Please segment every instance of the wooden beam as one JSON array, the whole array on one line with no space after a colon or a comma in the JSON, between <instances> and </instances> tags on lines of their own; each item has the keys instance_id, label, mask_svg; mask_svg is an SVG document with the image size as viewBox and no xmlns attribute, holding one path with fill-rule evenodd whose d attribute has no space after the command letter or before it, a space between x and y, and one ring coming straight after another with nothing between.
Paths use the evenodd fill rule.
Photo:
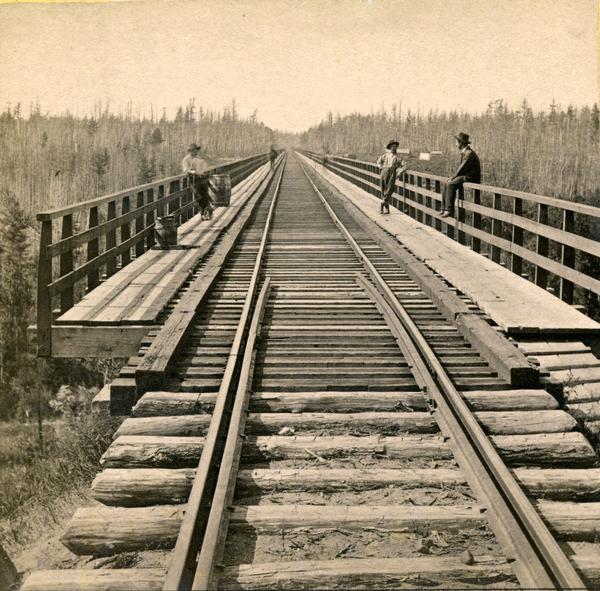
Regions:
<instances>
[{"instance_id":1,"label":"wooden beam","mask_svg":"<svg viewBox=\"0 0 600 591\"><path fill-rule=\"evenodd\" d=\"M21 587L21 591L153 591L162 591L165 571L161 569L147 568L137 569L84 569L38 570L29 575Z\"/></svg>"},{"instance_id":2,"label":"wooden beam","mask_svg":"<svg viewBox=\"0 0 600 591\"><path fill-rule=\"evenodd\" d=\"M152 325L144 326L106 326L98 327L71 325L52 325L51 329L53 341L52 356L56 358L81 358L85 357L98 358L125 358L137 354L141 341L148 332L156 328ZM39 338L35 325L28 330L33 338Z\"/></svg>"},{"instance_id":3,"label":"wooden beam","mask_svg":"<svg viewBox=\"0 0 600 591\"><path fill-rule=\"evenodd\" d=\"M433 580L438 588L451 588L480 587L483 580L489 585L516 584L511 565L502 558L483 556L477 556L475 564L467 565L458 558L437 556L433 557L412 556L387 559L373 558L299 561L250 564L226 567L219 578L219 588L252 590L267 589L369 589L396 590L405 587L422 589L432 585Z\"/></svg>"},{"instance_id":4,"label":"wooden beam","mask_svg":"<svg viewBox=\"0 0 600 591\"><path fill-rule=\"evenodd\" d=\"M485 513L479 506L459 505L445 506L393 505L377 506L260 505L247 507L233 507L229 519L230 527L242 529L249 528L261 533L317 526L320 530L342 528L352 530L360 530L367 528L381 532L402 531L418 532L422 527L447 531L454 531L465 528L478 528L488 523ZM185 511L185 504L142 507L91 507L79 508L67 525L60 540L69 550L79 555L107 556L122 552L152 549L168 549L174 546ZM580 522L581 518L566 518L560 507L555 507L552 518L557 528L571 531L571 527Z\"/></svg>"}]
</instances>

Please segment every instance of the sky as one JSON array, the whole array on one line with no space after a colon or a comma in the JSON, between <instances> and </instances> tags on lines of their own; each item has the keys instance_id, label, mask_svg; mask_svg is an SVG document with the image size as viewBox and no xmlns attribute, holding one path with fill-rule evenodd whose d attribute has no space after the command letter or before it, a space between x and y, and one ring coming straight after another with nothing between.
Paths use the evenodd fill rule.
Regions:
<instances>
[{"instance_id":1,"label":"sky","mask_svg":"<svg viewBox=\"0 0 600 591\"><path fill-rule=\"evenodd\" d=\"M7 4L0 0L0 108L21 101L27 112L29 104L39 99L43 111L89 114L97 101L108 102L116 112L131 101L135 111L145 114L165 108L170 117L192 97L205 108L219 109L235 100L242 115L257 111L258 118L270 126L285 131L301 131L319 122L329 110L335 113L368 112L400 102L403 109L484 111L488 102L500 97L517 107L525 97L534 108L547 108L550 103L582 105L599 101L599 0L171 0L74 4Z\"/></svg>"}]
</instances>

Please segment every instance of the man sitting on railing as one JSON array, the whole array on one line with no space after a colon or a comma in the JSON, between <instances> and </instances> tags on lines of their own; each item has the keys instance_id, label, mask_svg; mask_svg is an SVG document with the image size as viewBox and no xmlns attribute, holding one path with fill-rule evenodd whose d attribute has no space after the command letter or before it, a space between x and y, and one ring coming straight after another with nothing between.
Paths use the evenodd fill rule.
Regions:
<instances>
[{"instance_id":1,"label":"man sitting on railing","mask_svg":"<svg viewBox=\"0 0 600 591\"><path fill-rule=\"evenodd\" d=\"M380 214L390 213L389 206L389 200L395 189L395 185L397 174L402 174L407 168L406 163L397 156L397 149L400 143L396 141L392 141L387 144L385 153L378 158L377 165L380 169L381 178L380 182L381 190L381 197Z\"/></svg>"},{"instance_id":2,"label":"man sitting on railing","mask_svg":"<svg viewBox=\"0 0 600 591\"><path fill-rule=\"evenodd\" d=\"M448 177L443 199L443 210L440 217L449 217L454 215L454 207L457 194L462 198L464 194L464 190L463 186L465 182L481 183L481 167L479 158L470 145L470 139L469 135L461 132L455 136L457 146L461 153L461 161L459 167L453 177Z\"/></svg>"},{"instance_id":3,"label":"man sitting on railing","mask_svg":"<svg viewBox=\"0 0 600 591\"><path fill-rule=\"evenodd\" d=\"M212 215L213 209L208 190L208 177L204 174L208 168L207 162L199 156L200 146L193 143L188 146L188 154L182 159L182 171L193 176L192 181L192 186L195 198L199 205L202 215L202 219L211 219Z\"/></svg>"}]
</instances>

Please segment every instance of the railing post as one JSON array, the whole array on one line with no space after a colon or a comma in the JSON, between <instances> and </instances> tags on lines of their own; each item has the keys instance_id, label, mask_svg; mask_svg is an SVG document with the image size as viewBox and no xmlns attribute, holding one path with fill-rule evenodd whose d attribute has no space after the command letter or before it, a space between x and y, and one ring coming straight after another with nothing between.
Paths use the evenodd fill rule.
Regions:
<instances>
[{"instance_id":1,"label":"railing post","mask_svg":"<svg viewBox=\"0 0 600 591\"><path fill-rule=\"evenodd\" d=\"M116 247L116 230L114 229L106 232L106 251ZM117 266L117 258L116 255L107 260L106 267L106 276L109 277L115 274ZM116 218L116 201L114 200L107 203L107 222Z\"/></svg>"},{"instance_id":2,"label":"railing post","mask_svg":"<svg viewBox=\"0 0 600 591\"><path fill-rule=\"evenodd\" d=\"M423 223L423 211L419 208L415 208L416 218L418 222ZM423 198L421 193L417 190L415 193L415 200L417 204L422 205L423 203ZM422 189L422 177L418 176L416 179L416 184L418 189Z\"/></svg>"},{"instance_id":3,"label":"railing post","mask_svg":"<svg viewBox=\"0 0 600 591\"><path fill-rule=\"evenodd\" d=\"M466 218L466 213L464 207L464 191L463 193L463 198L459 199L460 195L457 196L456 204L457 208L457 239L460 244L466 244L466 236L463 228Z\"/></svg>"},{"instance_id":4,"label":"railing post","mask_svg":"<svg viewBox=\"0 0 600 591\"><path fill-rule=\"evenodd\" d=\"M166 185L162 184L158 186L158 201L162 200L165 196L165 186ZM165 213L164 203L161 202L157 209L157 218L164 217Z\"/></svg>"},{"instance_id":5,"label":"railing post","mask_svg":"<svg viewBox=\"0 0 600 591\"><path fill-rule=\"evenodd\" d=\"M167 210L169 215L170 214L179 209L181 197L177 197L170 201L169 201ZM176 193L179 189L180 185L179 181L172 181L170 184L169 195ZM178 227L181 222L181 214L176 214L176 223Z\"/></svg>"},{"instance_id":6,"label":"railing post","mask_svg":"<svg viewBox=\"0 0 600 591\"><path fill-rule=\"evenodd\" d=\"M145 226L145 214L139 214L135 219L135 233L137 234L143 231ZM135 253L136 257L141 256L145 251L145 242L143 239L138 241L135 245ZM144 205L144 191L137 192L136 201L136 209L142 208Z\"/></svg>"},{"instance_id":7,"label":"railing post","mask_svg":"<svg viewBox=\"0 0 600 591\"><path fill-rule=\"evenodd\" d=\"M502 221L492 217L491 224L491 234L498 237L502 237ZM491 247L490 257L492 261L496 263L500 263L501 259L501 249L498 247L492 244ZM502 195L496 192L493 197L493 210L502 210Z\"/></svg>"},{"instance_id":8,"label":"railing post","mask_svg":"<svg viewBox=\"0 0 600 591\"><path fill-rule=\"evenodd\" d=\"M434 219L434 228L441 233L442 229L442 221L437 214ZM434 180L435 193L442 196L442 186L440 180ZM442 210L437 208L437 200L436 203L432 205L436 212L436 214Z\"/></svg>"},{"instance_id":9,"label":"railing post","mask_svg":"<svg viewBox=\"0 0 600 591\"><path fill-rule=\"evenodd\" d=\"M523 229L513 222L512 229L512 244L519 246L523 246ZM521 277L522 271L522 257L513 252L511 255L511 271ZM522 217L522 211L523 199L515 197L513 200L513 217Z\"/></svg>"},{"instance_id":10,"label":"railing post","mask_svg":"<svg viewBox=\"0 0 600 591\"><path fill-rule=\"evenodd\" d=\"M562 277L560 279L560 298L571 305L573 303L574 289L574 283ZM561 247L561 262L564 266L575 269L575 250L573 247L562 244ZM564 209L563 214L562 227L563 231L573 233L575 228L575 216L573 211Z\"/></svg>"},{"instance_id":11,"label":"railing post","mask_svg":"<svg viewBox=\"0 0 600 591\"><path fill-rule=\"evenodd\" d=\"M87 243L87 261L90 261L99 255L99 238L94 238ZM89 272L87 276L87 286L89 292L99 285L99 269L96 269ZM91 228L97 226L99 222L98 207L96 206L90 208L89 215L89 220L88 227Z\"/></svg>"},{"instance_id":12,"label":"railing post","mask_svg":"<svg viewBox=\"0 0 600 591\"><path fill-rule=\"evenodd\" d=\"M185 194L182 200L184 205L188 206L192 201L192 197L191 188L189 180L189 177L182 179L181 187L186 190ZM186 207L186 210L183 215L183 221L188 221L194 214L194 210L193 206L191 207Z\"/></svg>"},{"instance_id":13,"label":"railing post","mask_svg":"<svg viewBox=\"0 0 600 591\"><path fill-rule=\"evenodd\" d=\"M74 302L74 286L72 285L63 290L60 295L60 307L61 313L63 313L72 307ZM73 250L68 250L70 251L61 254L59 266L61 277L73 271ZM72 214L67 214L62 217L62 222L61 239L70 238L73 234L73 221Z\"/></svg>"},{"instance_id":14,"label":"railing post","mask_svg":"<svg viewBox=\"0 0 600 591\"><path fill-rule=\"evenodd\" d=\"M412 189L415 184L415 177L412 173L409 178L411 188L409 188L408 197L409 197L408 212L409 216L415 219L415 209L412 204L415 199L415 193Z\"/></svg>"},{"instance_id":15,"label":"railing post","mask_svg":"<svg viewBox=\"0 0 600 591\"><path fill-rule=\"evenodd\" d=\"M48 253L48 248L52 243L52 220L44 220L41 227L38 266L37 291L37 348L38 356L43 357L51 357L52 349L51 331L52 319L52 299L50 295L49 285L52 281L52 258Z\"/></svg>"},{"instance_id":16,"label":"railing post","mask_svg":"<svg viewBox=\"0 0 600 591\"><path fill-rule=\"evenodd\" d=\"M425 219L425 224L429 226L433 226L432 217L429 212L432 208L432 201L431 197L427 195L424 199L424 204L428 211L425 214L424 221ZM425 188L427 191L431 191L431 179L427 178L425 180Z\"/></svg>"},{"instance_id":17,"label":"railing post","mask_svg":"<svg viewBox=\"0 0 600 591\"><path fill-rule=\"evenodd\" d=\"M549 242L547 237L538 234L536 238L536 254L547 258L549 247ZM535 284L545 289L547 285L547 271L536 264L535 269L535 279L534 277ZM538 203L537 214L537 220L539 224L548 225L548 205L540 203Z\"/></svg>"},{"instance_id":18,"label":"railing post","mask_svg":"<svg viewBox=\"0 0 600 591\"><path fill-rule=\"evenodd\" d=\"M153 209L149 210L146 216L146 227L153 226L155 221L155 213ZM154 232L150 232L146 239L147 250L151 248L155 245L155 237ZM147 191L146 202L149 204L154 201L154 188L152 188Z\"/></svg>"},{"instance_id":19,"label":"railing post","mask_svg":"<svg viewBox=\"0 0 600 591\"><path fill-rule=\"evenodd\" d=\"M481 231L482 227L482 218L480 213L474 211L472 223L473 228ZM474 252L479 253L481 252L481 239L478 237L472 236L471 247ZM480 189L473 189L473 203L476 205L481 205L481 193Z\"/></svg>"},{"instance_id":20,"label":"railing post","mask_svg":"<svg viewBox=\"0 0 600 591\"><path fill-rule=\"evenodd\" d=\"M121 225L120 230L120 242L122 243L129 239L131 236L130 222L128 220L125 224ZM131 260L131 249L129 248L121 253L121 268L125 267ZM130 212L130 199L129 195L122 198L121 214L123 215Z\"/></svg>"},{"instance_id":21,"label":"railing post","mask_svg":"<svg viewBox=\"0 0 600 591\"><path fill-rule=\"evenodd\" d=\"M454 225L457 221L451 217L440 219L441 223L441 228L445 228L445 233L448 238L454 239ZM443 196L447 190L447 183L442 190L442 199L443 201ZM457 205L458 195L455 201L455 208Z\"/></svg>"}]
</instances>

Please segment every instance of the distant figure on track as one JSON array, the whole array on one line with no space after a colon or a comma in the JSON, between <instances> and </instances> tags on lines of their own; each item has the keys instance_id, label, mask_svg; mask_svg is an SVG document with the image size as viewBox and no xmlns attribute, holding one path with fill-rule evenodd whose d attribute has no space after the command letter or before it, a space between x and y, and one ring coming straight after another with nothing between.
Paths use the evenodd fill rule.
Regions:
<instances>
[{"instance_id":1,"label":"distant figure on track","mask_svg":"<svg viewBox=\"0 0 600 591\"><path fill-rule=\"evenodd\" d=\"M195 199L198 203L201 211L202 219L212 219L213 209L208 190L208 177L204 174L208 168L207 162L199 156L200 146L193 143L188 146L188 154L182 159L182 171L192 176L192 185Z\"/></svg>"},{"instance_id":2,"label":"distant figure on track","mask_svg":"<svg viewBox=\"0 0 600 591\"><path fill-rule=\"evenodd\" d=\"M454 215L455 207L455 202L457 194L462 198L464 195L464 190L463 186L465 182L479 183L481 180L481 167L479 158L470 145L470 139L469 135L461 132L455 136L457 148L461 151L461 162L454 176L448 178L443 199L443 210L440 217L450 217Z\"/></svg>"},{"instance_id":3,"label":"distant figure on track","mask_svg":"<svg viewBox=\"0 0 600 591\"><path fill-rule=\"evenodd\" d=\"M277 151L273 145L271 145L269 153L269 156L270 166L272 170L273 168L278 155Z\"/></svg>"},{"instance_id":4,"label":"distant figure on track","mask_svg":"<svg viewBox=\"0 0 600 591\"><path fill-rule=\"evenodd\" d=\"M380 184L381 188L381 197L380 214L390 213L389 206L389 200L394 191L397 175L403 173L406 169L406 163L399 158L397 154L397 149L400 143L396 141L392 141L387 144L385 153L381 155L377 161L377 166L379 167L381 176Z\"/></svg>"}]
</instances>

